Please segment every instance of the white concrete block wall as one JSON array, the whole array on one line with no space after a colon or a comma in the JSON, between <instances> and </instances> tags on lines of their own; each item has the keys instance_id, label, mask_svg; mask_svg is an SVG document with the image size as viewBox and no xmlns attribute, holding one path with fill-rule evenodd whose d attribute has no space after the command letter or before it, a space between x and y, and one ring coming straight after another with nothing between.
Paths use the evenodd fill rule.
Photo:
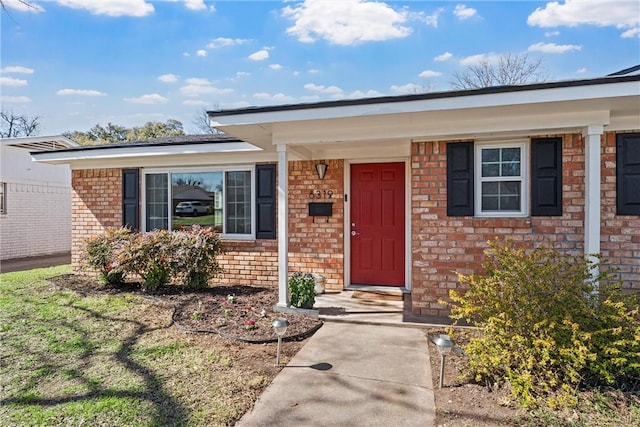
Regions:
<instances>
[{"instance_id":1,"label":"white concrete block wall","mask_svg":"<svg viewBox=\"0 0 640 427\"><path fill-rule=\"evenodd\" d=\"M57 166L33 163L28 150L12 147L2 147L2 168L0 172L0 182L6 182L6 214L0 214L0 260L67 252L71 251L71 175L68 165Z\"/></svg>"}]
</instances>

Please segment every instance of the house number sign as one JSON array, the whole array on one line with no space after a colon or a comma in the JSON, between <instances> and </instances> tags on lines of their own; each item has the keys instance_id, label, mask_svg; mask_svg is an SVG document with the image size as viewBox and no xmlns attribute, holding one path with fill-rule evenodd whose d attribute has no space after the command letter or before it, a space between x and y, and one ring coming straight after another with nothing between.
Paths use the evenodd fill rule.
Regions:
<instances>
[{"instance_id":1,"label":"house number sign","mask_svg":"<svg viewBox=\"0 0 640 427\"><path fill-rule=\"evenodd\" d=\"M333 190L311 190L309 194L309 199L328 199L332 198L333 194Z\"/></svg>"}]
</instances>

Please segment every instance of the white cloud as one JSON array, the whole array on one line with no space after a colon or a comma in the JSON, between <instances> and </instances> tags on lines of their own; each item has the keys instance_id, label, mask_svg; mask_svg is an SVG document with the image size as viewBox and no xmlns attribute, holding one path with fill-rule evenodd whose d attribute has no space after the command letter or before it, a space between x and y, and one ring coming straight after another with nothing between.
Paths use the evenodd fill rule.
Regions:
<instances>
[{"instance_id":1,"label":"white cloud","mask_svg":"<svg viewBox=\"0 0 640 427\"><path fill-rule=\"evenodd\" d=\"M581 68L576 71L578 75L579 74L584 74L588 72L588 69L583 67L584 68Z\"/></svg>"},{"instance_id":2,"label":"white cloud","mask_svg":"<svg viewBox=\"0 0 640 427\"><path fill-rule=\"evenodd\" d=\"M27 2L22 1L18 0L3 0L3 6L20 12L34 12L39 13L45 11L45 9L31 1Z\"/></svg>"},{"instance_id":3,"label":"white cloud","mask_svg":"<svg viewBox=\"0 0 640 427\"><path fill-rule=\"evenodd\" d=\"M255 61L260 61L265 60L269 58L269 54L267 50L262 49L250 55L249 56L248 58Z\"/></svg>"},{"instance_id":4,"label":"white cloud","mask_svg":"<svg viewBox=\"0 0 640 427\"><path fill-rule=\"evenodd\" d=\"M155 94L146 94L139 97L129 98L124 98L125 101L138 104L145 104L149 105L158 104L163 104L167 103L169 99L158 94L154 93Z\"/></svg>"},{"instance_id":5,"label":"white cloud","mask_svg":"<svg viewBox=\"0 0 640 427\"><path fill-rule=\"evenodd\" d=\"M430 15L423 12L411 12L409 15L409 19L419 21L424 23L429 26L436 28L438 27L438 20L441 13L444 12L444 8L440 8Z\"/></svg>"},{"instance_id":6,"label":"white cloud","mask_svg":"<svg viewBox=\"0 0 640 427\"><path fill-rule=\"evenodd\" d=\"M74 95L89 96L106 96L106 94L102 92L95 90L73 89L69 89L68 88L57 91L56 94L62 96Z\"/></svg>"},{"instance_id":7,"label":"white cloud","mask_svg":"<svg viewBox=\"0 0 640 427\"><path fill-rule=\"evenodd\" d=\"M237 71L235 77L238 78L243 77L247 77L251 75L251 73L247 72L239 71L238 73Z\"/></svg>"},{"instance_id":8,"label":"white cloud","mask_svg":"<svg viewBox=\"0 0 640 427\"><path fill-rule=\"evenodd\" d=\"M622 38L629 38L640 37L640 27L635 27L623 32L621 35Z\"/></svg>"},{"instance_id":9,"label":"white cloud","mask_svg":"<svg viewBox=\"0 0 640 427\"><path fill-rule=\"evenodd\" d=\"M560 35L560 32L558 31L547 31L549 32L545 32L544 35L546 37L552 37Z\"/></svg>"},{"instance_id":10,"label":"white cloud","mask_svg":"<svg viewBox=\"0 0 640 427\"><path fill-rule=\"evenodd\" d=\"M443 74L440 72L439 72L431 70L424 70L426 71L422 71L418 76L418 77L423 78L432 78L439 77Z\"/></svg>"},{"instance_id":11,"label":"white cloud","mask_svg":"<svg viewBox=\"0 0 640 427\"><path fill-rule=\"evenodd\" d=\"M0 101L3 103L22 104L31 102L31 99L25 96L0 96Z\"/></svg>"},{"instance_id":12,"label":"white cloud","mask_svg":"<svg viewBox=\"0 0 640 427\"><path fill-rule=\"evenodd\" d=\"M361 0L344 0L328 2L324 0L307 0L294 6L288 6L282 9L283 16L294 21L294 25L287 29L287 34L297 37L300 42L309 43L322 39L334 44L343 45L354 45L371 41L381 41L406 37L412 32L411 28L402 25L408 20L408 12L404 10L397 11L383 2L372 2Z\"/></svg>"},{"instance_id":13,"label":"white cloud","mask_svg":"<svg viewBox=\"0 0 640 427\"><path fill-rule=\"evenodd\" d=\"M213 84L207 79L203 78L188 78L187 80L186 78L186 83L192 85L209 85Z\"/></svg>"},{"instance_id":14,"label":"white cloud","mask_svg":"<svg viewBox=\"0 0 640 427\"><path fill-rule=\"evenodd\" d=\"M400 86L393 85L390 88L391 91L396 94L419 93L423 91L421 86L416 84L410 83Z\"/></svg>"},{"instance_id":15,"label":"white cloud","mask_svg":"<svg viewBox=\"0 0 640 427\"><path fill-rule=\"evenodd\" d=\"M212 6L207 7L203 0L184 0L185 6L187 9L199 11L200 10L207 10L207 9L211 12L215 12L215 6L211 5Z\"/></svg>"},{"instance_id":16,"label":"white cloud","mask_svg":"<svg viewBox=\"0 0 640 427\"><path fill-rule=\"evenodd\" d=\"M174 83L178 81L178 76L174 74L168 73L169 74L165 74L158 76L158 80L164 83Z\"/></svg>"},{"instance_id":17,"label":"white cloud","mask_svg":"<svg viewBox=\"0 0 640 427\"><path fill-rule=\"evenodd\" d=\"M304 85L304 88L308 90L318 92L335 95L336 94L342 94L343 90L340 88L336 86L329 86L317 85L313 83L309 83Z\"/></svg>"},{"instance_id":18,"label":"white cloud","mask_svg":"<svg viewBox=\"0 0 640 427\"><path fill-rule=\"evenodd\" d=\"M310 74L319 74L320 72L320 70L316 69L309 69L307 72Z\"/></svg>"},{"instance_id":19,"label":"white cloud","mask_svg":"<svg viewBox=\"0 0 640 427\"><path fill-rule=\"evenodd\" d=\"M383 94L377 91L373 90L368 90L367 92L359 91L361 90L357 90L347 95L347 98L367 98L378 97L383 96Z\"/></svg>"},{"instance_id":20,"label":"white cloud","mask_svg":"<svg viewBox=\"0 0 640 427\"><path fill-rule=\"evenodd\" d=\"M253 94L253 98L261 100L270 101L281 102L291 102L295 100L295 98L281 93L277 93L272 95L268 93L264 92L261 92Z\"/></svg>"},{"instance_id":21,"label":"white cloud","mask_svg":"<svg viewBox=\"0 0 640 427\"><path fill-rule=\"evenodd\" d=\"M465 20L470 18L476 15L477 11L476 9L468 7L462 4L458 4L455 8L453 12L456 17L461 20Z\"/></svg>"},{"instance_id":22,"label":"white cloud","mask_svg":"<svg viewBox=\"0 0 640 427\"><path fill-rule=\"evenodd\" d=\"M56 0L60 5L76 9L84 9L95 15L105 15L114 17L123 16L143 17L154 12L154 6L150 3L144 0L102 0L98 1L94 0Z\"/></svg>"},{"instance_id":23,"label":"white cloud","mask_svg":"<svg viewBox=\"0 0 640 427\"><path fill-rule=\"evenodd\" d=\"M200 57L204 57L207 56L207 51L203 49L201 49L196 52L196 55Z\"/></svg>"},{"instance_id":24,"label":"white cloud","mask_svg":"<svg viewBox=\"0 0 640 427\"><path fill-rule=\"evenodd\" d=\"M182 102L182 105L191 106L206 106L209 104L208 103L202 100L199 100L189 99Z\"/></svg>"},{"instance_id":25,"label":"white cloud","mask_svg":"<svg viewBox=\"0 0 640 427\"><path fill-rule=\"evenodd\" d=\"M453 54L448 51L444 53L435 57L434 60L439 62L443 62L448 60L452 58Z\"/></svg>"},{"instance_id":26,"label":"white cloud","mask_svg":"<svg viewBox=\"0 0 640 427\"><path fill-rule=\"evenodd\" d=\"M500 55L493 53L487 53L481 54L473 55L463 58L458 63L463 66L471 66L478 65L483 62L496 63L500 60Z\"/></svg>"},{"instance_id":27,"label":"white cloud","mask_svg":"<svg viewBox=\"0 0 640 427\"><path fill-rule=\"evenodd\" d=\"M33 74L34 70L30 68L19 66L8 66L1 69L0 68L0 72L5 73L14 73L29 74Z\"/></svg>"},{"instance_id":28,"label":"white cloud","mask_svg":"<svg viewBox=\"0 0 640 427\"><path fill-rule=\"evenodd\" d=\"M216 48L232 46L245 44L249 42L249 39L236 39L220 37L211 41L206 47L210 49L214 49Z\"/></svg>"},{"instance_id":29,"label":"white cloud","mask_svg":"<svg viewBox=\"0 0 640 427\"><path fill-rule=\"evenodd\" d=\"M278 64L272 64L268 66L270 67L268 68L270 68L274 70L281 70L283 68L282 65Z\"/></svg>"},{"instance_id":30,"label":"white cloud","mask_svg":"<svg viewBox=\"0 0 640 427\"><path fill-rule=\"evenodd\" d=\"M527 50L531 52L556 53L564 53L572 51L580 51L583 47L579 45L570 45L572 44L564 45L560 45L553 43L536 43L536 44L529 46Z\"/></svg>"},{"instance_id":31,"label":"white cloud","mask_svg":"<svg viewBox=\"0 0 640 427\"><path fill-rule=\"evenodd\" d=\"M203 95L215 95L226 94L234 92L234 90L229 88L218 88L214 86L209 80L202 78L190 78L186 80L186 85L180 88L180 92L185 96L190 97L197 97Z\"/></svg>"},{"instance_id":32,"label":"white cloud","mask_svg":"<svg viewBox=\"0 0 640 427\"><path fill-rule=\"evenodd\" d=\"M10 77L0 77L0 85L3 86L19 87L28 85L28 81L23 79L19 79Z\"/></svg>"},{"instance_id":33,"label":"white cloud","mask_svg":"<svg viewBox=\"0 0 640 427\"><path fill-rule=\"evenodd\" d=\"M563 5L555 1L547 3L544 8L538 8L528 17L527 22L529 26L550 27L557 27L562 26L573 27L581 25L612 26L621 29L629 29L636 28L640 22L640 2L636 1L614 0L592 0L588 1L578 0L566 0Z\"/></svg>"}]
</instances>

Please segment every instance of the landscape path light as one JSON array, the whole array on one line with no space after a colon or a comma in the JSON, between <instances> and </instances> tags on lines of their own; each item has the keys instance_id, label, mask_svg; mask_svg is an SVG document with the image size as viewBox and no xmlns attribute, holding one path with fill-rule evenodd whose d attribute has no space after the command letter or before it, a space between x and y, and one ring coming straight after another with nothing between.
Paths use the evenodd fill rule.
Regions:
<instances>
[{"instance_id":1,"label":"landscape path light","mask_svg":"<svg viewBox=\"0 0 640 427\"><path fill-rule=\"evenodd\" d=\"M286 332L288 325L288 321L284 318L277 318L273 320L272 325L277 336L278 341L277 342L277 349L276 366L280 366L280 356L281 342L282 338Z\"/></svg>"},{"instance_id":2,"label":"landscape path light","mask_svg":"<svg viewBox=\"0 0 640 427\"><path fill-rule=\"evenodd\" d=\"M439 384L439 388L443 388L444 372L445 360L445 356L451 352L454 346L452 341L449 335L442 334L437 337L430 340L436 345L441 358L440 369Z\"/></svg>"}]
</instances>

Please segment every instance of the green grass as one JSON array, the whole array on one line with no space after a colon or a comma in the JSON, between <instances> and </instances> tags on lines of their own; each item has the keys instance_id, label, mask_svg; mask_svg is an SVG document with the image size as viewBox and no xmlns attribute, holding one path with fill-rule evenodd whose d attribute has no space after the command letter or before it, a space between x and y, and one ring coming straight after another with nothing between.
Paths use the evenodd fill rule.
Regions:
<instances>
[{"instance_id":1,"label":"green grass","mask_svg":"<svg viewBox=\"0 0 640 427\"><path fill-rule=\"evenodd\" d=\"M42 426L59 425L123 425L132 426L231 425L244 413L271 378L260 371L251 371L236 361L237 355L227 344L204 342L201 337L189 337L170 326L170 311L156 302L128 294L83 297L73 292L62 290L45 279L71 271L68 266L0 274L0 383L2 387L2 406L0 410L0 425Z\"/></svg>"}]
</instances>

